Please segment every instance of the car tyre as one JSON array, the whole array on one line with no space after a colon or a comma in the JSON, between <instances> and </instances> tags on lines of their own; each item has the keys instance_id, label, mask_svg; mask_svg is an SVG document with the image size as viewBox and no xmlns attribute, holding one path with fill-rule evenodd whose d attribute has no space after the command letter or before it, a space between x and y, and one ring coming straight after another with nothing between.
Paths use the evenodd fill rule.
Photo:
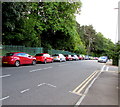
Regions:
<instances>
[{"instance_id":1,"label":"car tyre","mask_svg":"<svg viewBox=\"0 0 120 107\"><path fill-rule=\"evenodd\" d=\"M15 61L15 66L18 67L20 66L20 61L16 60L18 61Z\"/></svg>"},{"instance_id":2,"label":"car tyre","mask_svg":"<svg viewBox=\"0 0 120 107\"><path fill-rule=\"evenodd\" d=\"M62 59L60 59L59 62L62 62Z\"/></svg>"},{"instance_id":3,"label":"car tyre","mask_svg":"<svg viewBox=\"0 0 120 107\"><path fill-rule=\"evenodd\" d=\"M47 63L45 59L44 62L45 65Z\"/></svg>"},{"instance_id":4,"label":"car tyre","mask_svg":"<svg viewBox=\"0 0 120 107\"><path fill-rule=\"evenodd\" d=\"M36 60L33 60L32 63L32 65L35 65L36 64Z\"/></svg>"}]
</instances>

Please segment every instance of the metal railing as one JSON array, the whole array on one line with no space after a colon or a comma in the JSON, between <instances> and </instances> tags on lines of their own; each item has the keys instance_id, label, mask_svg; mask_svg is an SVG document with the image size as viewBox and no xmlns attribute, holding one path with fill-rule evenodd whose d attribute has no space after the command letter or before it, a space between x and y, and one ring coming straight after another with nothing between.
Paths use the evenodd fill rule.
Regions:
<instances>
[{"instance_id":1,"label":"metal railing","mask_svg":"<svg viewBox=\"0 0 120 107\"><path fill-rule=\"evenodd\" d=\"M52 55L53 54L59 54L57 53L61 54L65 54L64 55L68 54L72 55L76 53L68 52L70 51L58 50L53 49L49 50L41 47L28 47L22 46L8 45L0 45L0 52L2 49L2 55L1 53L2 56L9 52L25 52L31 55L34 55L38 53L42 53L45 52L46 54L46 52Z\"/></svg>"},{"instance_id":2,"label":"metal railing","mask_svg":"<svg viewBox=\"0 0 120 107\"><path fill-rule=\"evenodd\" d=\"M25 52L31 55L35 55L37 53L43 53L43 48L41 47L29 47L21 46L7 45L2 45L2 55L5 55L5 53L10 52Z\"/></svg>"},{"instance_id":3,"label":"metal railing","mask_svg":"<svg viewBox=\"0 0 120 107\"><path fill-rule=\"evenodd\" d=\"M68 55L76 54L68 51L60 50L56 50L52 49L47 51L49 52L47 53L52 54L63 54L65 55L70 54Z\"/></svg>"}]
</instances>

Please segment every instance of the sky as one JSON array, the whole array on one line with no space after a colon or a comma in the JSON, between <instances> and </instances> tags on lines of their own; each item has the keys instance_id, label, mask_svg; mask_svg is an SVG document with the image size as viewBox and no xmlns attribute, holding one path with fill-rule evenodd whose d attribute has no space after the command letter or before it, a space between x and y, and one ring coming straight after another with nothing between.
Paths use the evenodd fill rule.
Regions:
<instances>
[{"instance_id":1,"label":"sky","mask_svg":"<svg viewBox=\"0 0 120 107\"><path fill-rule=\"evenodd\" d=\"M117 34L118 30L118 9L114 9L117 8L118 8L118 3L120 0L81 0L82 4L81 10L81 14L80 15L76 15L76 19L79 24L80 22L80 25L92 25L93 27L96 31L97 32L101 32L106 38L110 38L115 44L118 40L118 32Z\"/></svg>"}]
</instances>

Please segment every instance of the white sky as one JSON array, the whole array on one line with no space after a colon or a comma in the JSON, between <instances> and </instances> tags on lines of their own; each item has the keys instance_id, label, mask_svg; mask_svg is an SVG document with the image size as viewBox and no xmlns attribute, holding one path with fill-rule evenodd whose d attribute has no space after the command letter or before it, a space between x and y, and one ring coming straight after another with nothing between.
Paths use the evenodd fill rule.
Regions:
<instances>
[{"instance_id":1,"label":"white sky","mask_svg":"<svg viewBox=\"0 0 120 107\"><path fill-rule=\"evenodd\" d=\"M118 3L120 0L81 0L82 3L81 14L76 16L76 20L82 25L93 25L93 26L96 31L97 32L101 32L106 38L110 38L114 43L117 42L118 39L117 34L118 34L117 32L118 20L117 22L118 18L118 9L114 9L114 8L118 8Z\"/></svg>"}]
</instances>

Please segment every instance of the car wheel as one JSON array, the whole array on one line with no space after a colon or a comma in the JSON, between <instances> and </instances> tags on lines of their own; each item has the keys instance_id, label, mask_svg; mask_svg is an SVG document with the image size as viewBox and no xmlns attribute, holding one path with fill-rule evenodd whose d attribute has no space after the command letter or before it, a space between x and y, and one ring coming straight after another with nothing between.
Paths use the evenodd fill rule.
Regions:
<instances>
[{"instance_id":1,"label":"car wheel","mask_svg":"<svg viewBox=\"0 0 120 107\"><path fill-rule=\"evenodd\" d=\"M60 59L59 62L62 62L62 59Z\"/></svg>"},{"instance_id":2,"label":"car wheel","mask_svg":"<svg viewBox=\"0 0 120 107\"><path fill-rule=\"evenodd\" d=\"M35 65L36 64L36 60L33 60L32 63L32 65Z\"/></svg>"},{"instance_id":3,"label":"car wheel","mask_svg":"<svg viewBox=\"0 0 120 107\"><path fill-rule=\"evenodd\" d=\"M46 60L44 60L44 64L46 64Z\"/></svg>"},{"instance_id":4,"label":"car wheel","mask_svg":"<svg viewBox=\"0 0 120 107\"><path fill-rule=\"evenodd\" d=\"M15 61L15 66L18 67L20 66L20 61L16 60L18 61Z\"/></svg>"}]
</instances>

